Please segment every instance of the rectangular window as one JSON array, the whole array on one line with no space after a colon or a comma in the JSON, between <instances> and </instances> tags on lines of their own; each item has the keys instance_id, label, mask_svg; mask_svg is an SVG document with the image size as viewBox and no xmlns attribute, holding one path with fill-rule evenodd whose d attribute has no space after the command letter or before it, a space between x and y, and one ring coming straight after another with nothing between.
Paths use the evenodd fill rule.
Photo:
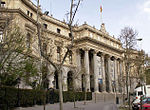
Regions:
<instances>
[{"instance_id":1,"label":"rectangular window","mask_svg":"<svg viewBox=\"0 0 150 110\"><path fill-rule=\"evenodd\" d=\"M68 34L70 38L72 37L70 32L69 34Z\"/></svg>"},{"instance_id":2,"label":"rectangular window","mask_svg":"<svg viewBox=\"0 0 150 110\"><path fill-rule=\"evenodd\" d=\"M46 28L47 30L47 24L43 24L45 30Z\"/></svg>"},{"instance_id":3,"label":"rectangular window","mask_svg":"<svg viewBox=\"0 0 150 110\"><path fill-rule=\"evenodd\" d=\"M5 2L3 2L1 1L0 7L5 7L6 6Z\"/></svg>"},{"instance_id":4,"label":"rectangular window","mask_svg":"<svg viewBox=\"0 0 150 110\"><path fill-rule=\"evenodd\" d=\"M29 16L30 13L27 9L27 15Z\"/></svg>"},{"instance_id":5,"label":"rectangular window","mask_svg":"<svg viewBox=\"0 0 150 110\"><path fill-rule=\"evenodd\" d=\"M57 33L61 34L60 33L61 31L58 27L57 29Z\"/></svg>"},{"instance_id":6,"label":"rectangular window","mask_svg":"<svg viewBox=\"0 0 150 110\"><path fill-rule=\"evenodd\" d=\"M2 42L3 38L3 33L4 32L0 31L0 42Z\"/></svg>"},{"instance_id":7,"label":"rectangular window","mask_svg":"<svg viewBox=\"0 0 150 110\"><path fill-rule=\"evenodd\" d=\"M30 13L30 17L32 18L33 14L34 13Z\"/></svg>"},{"instance_id":8,"label":"rectangular window","mask_svg":"<svg viewBox=\"0 0 150 110\"><path fill-rule=\"evenodd\" d=\"M60 62L61 60L61 54L60 56L61 48L59 47L57 47L57 61Z\"/></svg>"},{"instance_id":9,"label":"rectangular window","mask_svg":"<svg viewBox=\"0 0 150 110\"><path fill-rule=\"evenodd\" d=\"M72 63L72 51L70 51L69 54L69 61L71 65Z\"/></svg>"},{"instance_id":10,"label":"rectangular window","mask_svg":"<svg viewBox=\"0 0 150 110\"><path fill-rule=\"evenodd\" d=\"M138 96L143 95L143 93L144 92L140 91L138 92Z\"/></svg>"}]
</instances>

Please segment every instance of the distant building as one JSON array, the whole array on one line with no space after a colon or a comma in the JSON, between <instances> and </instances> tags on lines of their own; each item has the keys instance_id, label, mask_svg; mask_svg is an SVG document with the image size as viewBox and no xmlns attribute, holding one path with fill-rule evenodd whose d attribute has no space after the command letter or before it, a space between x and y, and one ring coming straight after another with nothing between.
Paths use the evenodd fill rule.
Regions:
<instances>
[{"instance_id":1,"label":"distant building","mask_svg":"<svg viewBox=\"0 0 150 110\"><path fill-rule=\"evenodd\" d=\"M87 87L88 91L97 92L123 92L124 84L121 83L125 82L123 79L124 73L123 58L123 54L124 50L120 41L117 39L109 35L105 28L105 24L102 22L100 30L96 29L97 28L92 27L85 23L80 26L74 26L73 32L75 39L75 46L69 54L63 66L62 70L63 86L63 90L65 91L69 90L74 85L77 90L82 91ZM19 25L24 35L26 35L26 42L27 48L31 48L33 56L39 57L38 51L34 47L38 48L37 42L37 25L36 27L37 19L37 7L29 0L2 0L0 10L0 24L5 23L6 18L12 17L14 22ZM57 64L59 64L66 50L65 46L70 42L70 34L68 26L65 21L61 21L56 19L51 16L48 16L48 13L42 13L40 9L39 17L39 21L41 25L41 30L42 42L43 48L49 57ZM53 88L58 89L58 75L52 67L48 65L49 70L49 74L54 72L49 78L49 88ZM73 74L79 73L75 79L73 79ZM2 25L0 31L0 36L2 36ZM87 83L83 80L85 79Z\"/></svg>"}]
</instances>

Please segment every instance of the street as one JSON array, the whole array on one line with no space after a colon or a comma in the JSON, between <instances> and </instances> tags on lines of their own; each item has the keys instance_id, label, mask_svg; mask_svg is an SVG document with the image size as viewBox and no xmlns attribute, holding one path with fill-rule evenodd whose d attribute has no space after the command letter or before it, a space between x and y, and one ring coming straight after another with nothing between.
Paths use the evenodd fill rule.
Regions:
<instances>
[{"instance_id":1,"label":"street","mask_svg":"<svg viewBox=\"0 0 150 110\"><path fill-rule=\"evenodd\" d=\"M117 105L112 102L98 102L96 103L92 101L88 101L85 106L83 101L81 102L76 102L76 108L73 107L73 102L68 102L63 104L64 110L118 110ZM37 105L33 107L21 108L21 107L14 110L43 110L43 106L39 106ZM59 103L55 103L57 104L47 104L46 106L46 110L59 110Z\"/></svg>"}]
</instances>

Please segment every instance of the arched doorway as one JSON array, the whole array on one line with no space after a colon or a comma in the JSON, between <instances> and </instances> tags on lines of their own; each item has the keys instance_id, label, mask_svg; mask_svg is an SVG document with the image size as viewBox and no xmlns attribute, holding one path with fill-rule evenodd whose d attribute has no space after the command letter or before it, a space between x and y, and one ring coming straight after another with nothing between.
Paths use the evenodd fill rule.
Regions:
<instances>
[{"instance_id":1,"label":"arched doorway","mask_svg":"<svg viewBox=\"0 0 150 110\"><path fill-rule=\"evenodd\" d=\"M73 89L73 72L71 71L69 71L67 75L67 79L68 91L72 91Z\"/></svg>"},{"instance_id":2,"label":"arched doorway","mask_svg":"<svg viewBox=\"0 0 150 110\"><path fill-rule=\"evenodd\" d=\"M55 89L59 89L58 82L58 73L56 71L54 74L54 87Z\"/></svg>"}]
</instances>

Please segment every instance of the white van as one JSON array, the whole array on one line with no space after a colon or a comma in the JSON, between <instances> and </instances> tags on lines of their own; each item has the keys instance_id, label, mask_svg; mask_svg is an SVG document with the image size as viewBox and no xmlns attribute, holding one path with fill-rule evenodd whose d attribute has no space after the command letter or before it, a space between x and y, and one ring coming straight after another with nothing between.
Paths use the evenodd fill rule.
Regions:
<instances>
[{"instance_id":1,"label":"white van","mask_svg":"<svg viewBox=\"0 0 150 110\"><path fill-rule=\"evenodd\" d=\"M142 86L135 89L133 94L134 98L134 102L132 103L140 103L140 98L141 96L150 97L150 85L144 85L146 86Z\"/></svg>"}]
</instances>

